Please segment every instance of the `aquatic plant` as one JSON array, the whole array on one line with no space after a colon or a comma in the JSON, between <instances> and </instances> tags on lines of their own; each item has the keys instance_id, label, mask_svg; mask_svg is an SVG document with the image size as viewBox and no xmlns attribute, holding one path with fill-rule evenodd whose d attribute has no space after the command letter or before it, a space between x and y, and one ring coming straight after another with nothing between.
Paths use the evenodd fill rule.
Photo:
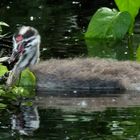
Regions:
<instances>
[{"instance_id":1,"label":"aquatic plant","mask_svg":"<svg viewBox=\"0 0 140 140\"><path fill-rule=\"evenodd\" d=\"M121 12L126 11L130 13L128 14L130 14L132 18L131 23L131 27L129 28L129 32L130 34L133 33L133 29L135 21L135 19L139 12L140 5L140 1L138 0L133 1L131 0L123 0L125 1L119 0L115 0L115 2L120 12L121 10Z\"/></svg>"},{"instance_id":2,"label":"aquatic plant","mask_svg":"<svg viewBox=\"0 0 140 140\"><path fill-rule=\"evenodd\" d=\"M138 0L134 1L128 0L123 1L119 0L115 0L117 6L120 11L118 11L114 9L106 8L104 7L97 10L97 11L92 17L88 26L87 32L85 33L85 37L88 38L109 38L122 39L127 32L129 31L129 34L133 33L132 27L134 26L135 18L138 13L140 6L140 1Z\"/></svg>"},{"instance_id":3,"label":"aquatic plant","mask_svg":"<svg viewBox=\"0 0 140 140\"><path fill-rule=\"evenodd\" d=\"M2 27L3 26L9 27L10 26L6 23L1 21L0 24L0 37L2 37L6 35L7 34L3 34L2 36L2 30L3 32Z\"/></svg>"},{"instance_id":4,"label":"aquatic plant","mask_svg":"<svg viewBox=\"0 0 140 140\"><path fill-rule=\"evenodd\" d=\"M14 101L15 102L19 101L19 99L33 97L35 95L34 92L35 87L36 83L36 80L34 74L28 69L26 69L22 72L21 77L15 86L7 88L6 86L5 88L5 83L2 84L4 85L0 85L0 99L1 97L0 104L0 109L3 109L7 107L7 103L8 104ZM0 76L4 75L8 71L6 67L2 65L0 65Z\"/></svg>"},{"instance_id":5,"label":"aquatic plant","mask_svg":"<svg viewBox=\"0 0 140 140\"><path fill-rule=\"evenodd\" d=\"M96 13L95 13L91 19L86 33L85 32L85 37L88 38L108 39L122 39L127 32L130 26L131 22L131 15L127 12L119 12L114 9L104 8L106 7L98 9Z\"/></svg>"},{"instance_id":6,"label":"aquatic plant","mask_svg":"<svg viewBox=\"0 0 140 140\"><path fill-rule=\"evenodd\" d=\"M134 1L130 0L120 1L122 0L115 0L115 2L119 10L118 12L117 10L104 7L99 9L95 13L92 17L89 23L88 28L85 34L85 37L88 48L89 54L89 56L95 55L93 53L93 46L97 46L97 42L102 44L103 40L105 45L106 44L108 45L106 46L111 46L113 43L113 46L115 46L114 44L119 41L120 41L126 37L128 49L130 57L129 59L134 59L135 55L133 47L133 30L135 21L135 17L136 17L139 11L140 5L140 1L138 0ZM115 52L112 56L113 57L115 56ZM139 56L140 58L140 55L136 55ZM107 44L112 44L110 45Z\"/></svg>"}]
</instances>

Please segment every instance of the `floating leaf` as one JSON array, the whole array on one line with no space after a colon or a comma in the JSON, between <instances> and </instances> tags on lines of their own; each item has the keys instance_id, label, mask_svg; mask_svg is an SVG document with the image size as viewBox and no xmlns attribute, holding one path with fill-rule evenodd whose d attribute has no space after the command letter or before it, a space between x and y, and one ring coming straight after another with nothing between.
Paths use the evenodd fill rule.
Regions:
<instances>
[{"instance_id":1,"label":"floating leaf","mask_svg":"<svg viewBox=\"0 0 140 140\"><path fill-rule=\"evenodd\" d=\"M93 16L88 26L87 32L85 33L85 37L88 38L108 39L122 39L127 32L130 26L131 22L131 15L127 12L120 12L107 8L100 8Z\"/></svg>"}]
</instances>

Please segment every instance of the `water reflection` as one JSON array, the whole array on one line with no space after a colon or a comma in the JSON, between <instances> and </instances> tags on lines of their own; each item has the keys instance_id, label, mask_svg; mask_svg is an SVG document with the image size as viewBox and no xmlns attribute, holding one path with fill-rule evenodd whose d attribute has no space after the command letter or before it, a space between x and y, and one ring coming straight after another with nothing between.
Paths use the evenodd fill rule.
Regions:
<instances>
[{"instance_id":1,"label":"water reflection","mask_svg":"<svg viewBox=\"0 0 140 140\"><path fill-rule=\"evenodd\" d=\"M42 140L46 139L57 140L59 139L64 140L78 140L76 139L83 140L102 139L106 139L110 140L115 139L119 140L124 139L135 138L133 139L139 138L139 128L140 104L139 102L140 98L140 94L135 92L130 92L128 93L118 93L112 94L108 93L97 96L93 95L89 97L85 96L67 96L64 94L52 96L45 94L39 94L42 96L37 96L36 99L29 103L27 100L21 103L20 106L14 106L9 109L11 110L3 111L1 110L0 114L2 114L0 117L0 139L15 139Z\"/></svg>"},{"instance_id":2,"label":"water reflection","mask_svg":"<svg viewBox=\"0 0 140 140\"><path fill-rule=\"evenodd\" d=\"M31 104L31 101L24 101L19 105L15 105L11 104L8 108L4 110L0 110L0 140L4 140L5 139L10 140L11 138L14 139L19 139L23 137L21 136L33 136L35 129L36 131L39 127L40 121L37 107L34 105L29 105L30 102ZM28 103L28 106L27 104Z\"/></svg>"},{"instance_id":3,"label":"water reflection","mask_svg":"<svg viewBox=\"0 0 140 140\"><path fill-rule=\"evenodd\" d=\"M47 108L53 108L60 109L64 111L68 111L67 110L76 112L79 111L91 112L96 111L104 111L106 108L111 107L120 107L118 108L127 107L140 106L140 96L139 92L129 91L131 92L115 93L107 92L102 94L101 92L96 94L97 93L89 93L83 94L71 93L71 95L69 94L57 94L53 93L53 95L46 96L47 92L46 94L42 93L43 94L39 93L39 96L35 102L39 107L40 108L46 109ZM76 95L74 94L78 94ZM53 96L54 95L56 96Z\"/></svg>"},{"instance_id":4,"label":"water reflection","mask_svg":"<svg viewBox=\"0 0 140 140\"><path fill-rule=\"evenodd\" d=\"M38 111L37 107L32 105L33 106L22 106L20 107L20 111L13 114L12 113L10 120L11 118L11 129L14 131L12 132L17 132L21 135L33 135L33 132L39 128L39 124L40 122L39 118Z\"/></svg>"},{"instance_id":5,"label":"water reflection","mask_svg":"<svg viewBox=\"0 0 140 140\"><path fill-rule=\"evenodd\" d=\"M139 112L140 106L139 100L140 96L139 93L129 92L131 93L117 94L102 94L101 96L85 97L76 97L54 96L56 97L50 96L47 97L43 96L37 98L37 105L39 106L40 122L40 128L36 132L34 138L36 137L44 139L52 139L56 140L60 139L65 140L69 139L71 140L76 139L82 140L105 139L109 140L115 139L119 140L120 139L131 139L129 138L135 139L139 138Z\"/></svg>"}]
</instances>

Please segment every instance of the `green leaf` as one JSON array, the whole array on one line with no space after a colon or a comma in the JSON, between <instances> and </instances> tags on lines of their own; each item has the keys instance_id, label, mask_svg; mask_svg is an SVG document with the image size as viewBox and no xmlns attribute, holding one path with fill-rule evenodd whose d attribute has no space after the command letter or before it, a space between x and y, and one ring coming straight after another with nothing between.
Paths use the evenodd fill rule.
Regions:
<instances>
[{"instance_id":1,"label":"green leaf","mask_svg":"<svg viewBox=\"0 0 140 140\"><path fill-rule=\"evenodd\" d=\"M10 99L15 100L19 97L23 97L27 96L26 97L32 96L34 95L34 91L33 93L36 83L36 79L32 72L28 69L27 69L23 71L21 75L20 82L17 83L19 83L18 86L12 87L7 90L3 87L2 86L1 84L0 89L0 96L5 97ZM4 75L6 71L7 72L8 71L6 67L2 65L0 65L0 76Z\"/></svg>"},{"instance_id":2,"label":"green leaf","mask_svg":"<svg viewBox=\"0 0 140 140\"><path fill-rule=\"evenodd\" d=\"M136 51L136 60L140 62L140 43Z\"/></svg>"},{"instance_id":3,"label":"green leaf","mask_svg":"<svg viewBox=\"0 0 140 140\"><path fill-rule=\"evenodd\" d=\"M0 109L4 109L8 106L6 104L0 103Z\"/></svg>"},{"instance_id":4,"label":"green leaf","mask_svg":"<svg viewBox=\"0 0 140 140\"><path fill-rule=\"evenodd\" d=\"M33 102L31 101L24 101L26 102L22 102L22 106L29 106L27 107L33 106Z\"/></svg>"},{"instance_id":5,"label":"green leaf","mask_svg":"<svg viewBox=\"0 0 140 140\"><path fill-rule=\"evenodd\" d=\"M18 83L19 86L30 86L34 87L36 84L36 79L33 73L32 73L28 68L24 70L21 75L20 81ZM0 76L4 75L5 73L5 72L9 71L6 69L8 68L0 64Z\"/></svg>"},{"instance_id":6,"label":"green leaf","mask_svg":"<svg viewBox=\"0 0 140 140\"><path fill-rule=\"evenodd\" d=\"M6 71L7 72L8 71L6 66L4 66L0 64L0 76L4 75Z\"/></svg>"},{"instance_id":7,"label":"green leaf","mask_svg":"<svg viewBox=\"0 0 140 140\"><path fill-rule=\"evenodd\" d=\"M22 97L29 97L35 94L30 93L26 88L22 87L14 87L11 91L13 96L17 97L15 98Z\"/></svg>"},{"instance_id":8,"label":"green leaf","mask_svg":"<svg viewBox=\"0 0 140 140\"><path fill-rule=\"evenodd\" d=\"M9 88L8 87L8 91L4 86L3 88L1 84L0 88L0 96L3 97L7 98L8 99L15 100L19 98L20 97L30 97L34 96L34 90L36 83L36 79L33 73L28 69L27 69L23 71L21 75L20 81L17 83L19 83L17 88L17 86ZM8 71L6 67L2 65L0 65L0 76L4 75L6 71L7 72Z\"/></svg>"},{"instance_id":9,"label":"green leaf","mask_svg":"<svg viewBox=\"0 0 140 140\"><path fill-rule=\"evenodd\" d=\"M140 0L115 0L115 2L120 11L128 11L131 15L134 19L135 18L139 11L140 5Z\"/></svg>"},{"instance_id":10,"label":"green leaf","mask_svg":"<svg viewBox=\"0 0 140 140\"><path fill-rule=\"evenodd\" d=\"M135 125L136 125L136 123L132 121L122 121L121 124L130 126Z\"/></svg>"},{"instance_id":11,"label":"green leaf","mask_svg":"<svg viewBox=\"0 0 140 140\"><path fill-rule=\"evenodd\" d=\"M0 26L5 26L9 27L10 26L6 23L1 21L0 24Z\"/></svg>"},{"instance_id":12,"label":"green leaf","mask_svg":"<svg viewBox=\"0 0 140 140\"><path fill-rule=\"evenodd\" d=\"M88 26L87 32L85 33L85 37L88 38L108 39L122 39L127 32L130 26L131 22L131 17L129 13L127 12L118 12L114 10L107 8L100 8L93 16Z\"/></svg>"},{"instance_id":13,"label":"green leaf","mask_svg":"<svg viewBox=\"0 0 140 140\"><path fill-rule=\"evenodd\" d=\"M36 79L33 73L27 68L28 69L26 69L22 72L19 84L19 86L24 86L33 87L31 88L35 87L36 83Z\"/></svg>"},{"instance_id":14,"label":"green leaf","mask_svg":"<svg viewBox=\"0 0 140 140\"><path fill-rule=\"evenodd\" d=\"M1 21L0 23L0 34L1 36L0 37L2 37L1 32L2 34L2 27L1 26L5 26L9 27L10 26L6 23Z\"/></svg>"},{"instance_id":15,"label":"green leaf","mask_svg":"<svg viewBox=\"0 0 140 140\"><path fill-rule=\"evenodd\" d=\"M0 88L0 96L4 95L5 93L4 89Z\"/></svg>"},{"instance_id":16,"label":"green leaf","mask_svg":"<svg viewBox=\"0 0 140 140\"><path fill-rule=\"evenodd\" d=\"M115 2L118 8L121 12L125 11L129 12L129 13L131 16L132 17L131 26L129 30L129 34L132 34L133 33L133 29L135 20L135 18L139 12L140 4L140 0L115 0Z\"/></svg>"},{"instance_id":17,"label":"green leaf","mask_svg":"<svg viewBox=\"0 0 140 140\"><path fill-rule=\"evenodd\" d=\"M2 32L2 27L0 25L0 35Z\"/></svg>"}]
</instances>

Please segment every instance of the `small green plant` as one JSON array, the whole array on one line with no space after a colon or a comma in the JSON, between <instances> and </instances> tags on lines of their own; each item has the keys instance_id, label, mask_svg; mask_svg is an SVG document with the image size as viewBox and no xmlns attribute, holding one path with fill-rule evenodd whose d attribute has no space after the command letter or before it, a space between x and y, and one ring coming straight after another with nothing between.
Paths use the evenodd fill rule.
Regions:
<instances>
[{"instance_id":1,"label":"small green plant","mask_svg":"<svg viewBox=\"0 0 140 140\"><path fill-rule=\"evenodd\" d=\"M36 83L36 79L34 75L29 69L26 69L22 72L21 77L17 83L18 83L18 84L12 87L7 88L5 85L6 84L0 85L0 95L1 99L0 104L0 109L2 109L8 105L6 104L10 104L9 103L14 101L15 102L24 97L24 98L26 97L27 98L31 97L35 95L34 92L35 87ZM0 65L0 76L1 76L6 72L8 71L6 67L2 65ZM2 104L2 108L1 106Z\"/></svg>"},{"instance_id":2,"label":"small green plant","mask_svg":"<svg viewBox=\"0 0 140 140\"><path fill-rule=\"evenodd\" d=\"M0 85L0 109L4 109L8 106L6 105L9 104L14 101L18 101L19 99L25 97L23 98L27 97L28 98L34 96L34 91L36 83L36 79L34 75L29 69L25 69L22 73L20 79L18 80L16 85L12 87L9 87L9 88L5 86L5 83L2 84L4 85ZM1 64L0 65L0 77L4 75L8 71L7 67L6 67ZM2 26L4 26L8 27L9 25L4 22L0 22L0 38L2 38L7 34L2 34Z\"/></svg>"}]
</instances>

